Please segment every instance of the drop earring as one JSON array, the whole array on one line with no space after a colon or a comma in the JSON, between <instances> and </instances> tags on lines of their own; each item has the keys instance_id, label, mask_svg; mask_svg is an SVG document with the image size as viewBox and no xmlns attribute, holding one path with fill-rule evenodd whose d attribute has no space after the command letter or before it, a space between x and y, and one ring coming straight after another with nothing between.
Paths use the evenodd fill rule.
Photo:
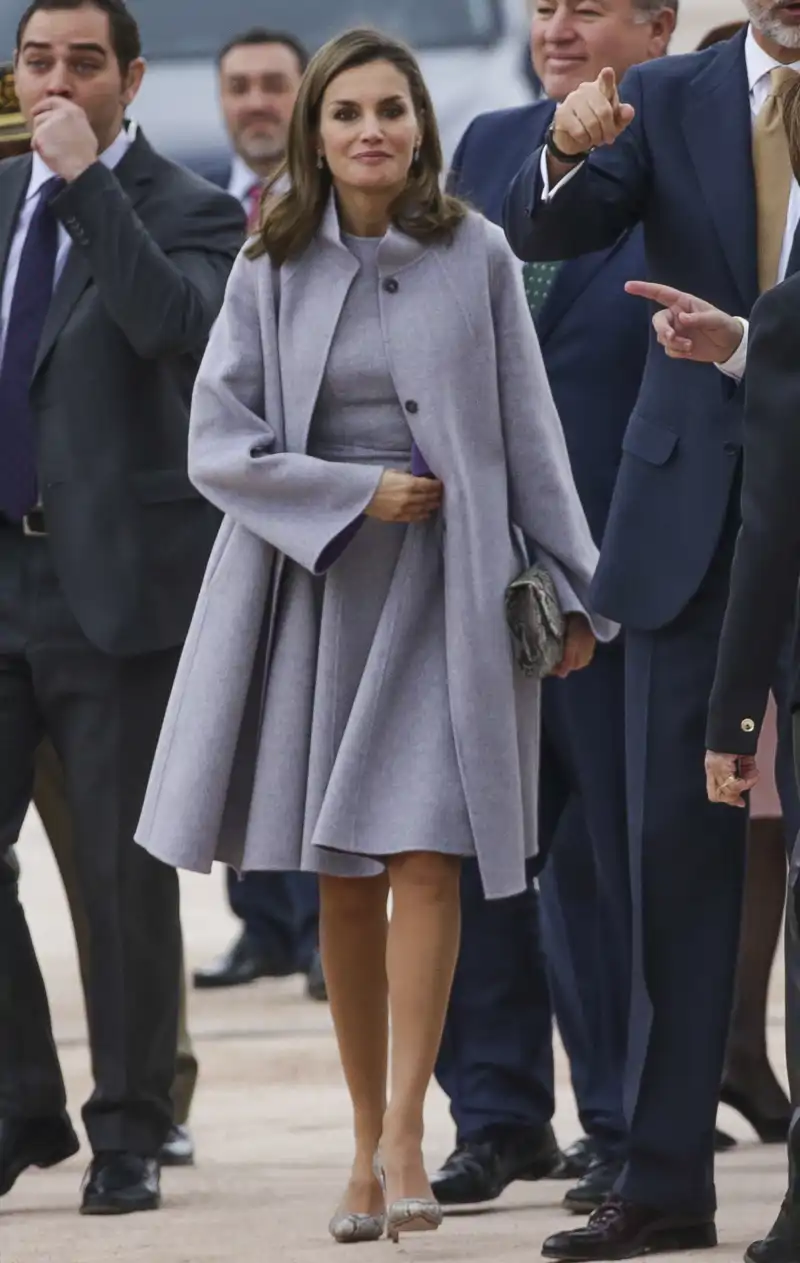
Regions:
<instances>
[{"instance_id":1,"label":"drop earring","mask_svg":"<svg viewBox=\"0 0 800 1263\"><path fill-rule=\"evenodd\" d=\"M325 162L323 154L320 152L317 156L317 161L316 165L319 170L324 170Z\"/></svg>"},{"instance_id":2,"label":"drop earring","mask_svg":"<svg viewBox=\"0 0 800 1263\"><path fill-rule=\"evenodd\" d=\"M416 146L413 151L412 164L415 168L418 165L420 156L420 146Z\"/></svg>"}]
</instances>

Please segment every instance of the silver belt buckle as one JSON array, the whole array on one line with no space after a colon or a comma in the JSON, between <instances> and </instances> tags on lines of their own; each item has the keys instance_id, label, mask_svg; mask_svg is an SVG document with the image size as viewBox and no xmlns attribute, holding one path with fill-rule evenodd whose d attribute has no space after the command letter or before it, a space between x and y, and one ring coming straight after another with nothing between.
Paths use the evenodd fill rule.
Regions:
<instances>
[{"instance_id":1,"label":"silver belt buckle","mask_svg":"<svg viewBox=\"0 0 800 1263\"><path fill-rule=\"evenodd\" d=\"M31 538L43 538L47 537L47 531L38 529L32 524L31 519L39 519L43 521L43 516L41 511L34 511L33 513L27 514L23 517L22 524L23 536Z\"/></svg>"}]
</instances>

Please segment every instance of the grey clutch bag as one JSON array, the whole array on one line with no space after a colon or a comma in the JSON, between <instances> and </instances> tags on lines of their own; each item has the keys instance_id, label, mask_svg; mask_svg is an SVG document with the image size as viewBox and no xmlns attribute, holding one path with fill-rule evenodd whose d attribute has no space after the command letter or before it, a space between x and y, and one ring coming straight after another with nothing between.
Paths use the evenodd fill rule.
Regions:
<instances>
[{"instance_id":1,"label":"grey clutch bag","mask_svg":"<svg viewBox=\"0 0 800 1263\"><path fill-rule=\"evenodd\" d=\"M551 575L544 566L537 564L526 571L508 586L505 597L506 617L513 641L517 663L526 677L543 679L550 674L563 658L566 622Z\"/></svg>"}]
</instances>

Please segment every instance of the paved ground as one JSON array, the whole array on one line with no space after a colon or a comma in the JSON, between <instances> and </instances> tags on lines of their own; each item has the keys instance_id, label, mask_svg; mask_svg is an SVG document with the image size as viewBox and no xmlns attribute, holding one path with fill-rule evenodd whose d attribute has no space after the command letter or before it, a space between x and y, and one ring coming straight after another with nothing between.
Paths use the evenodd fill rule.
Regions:
<instances>
[{"instance_id":1,"label":"paved ground","mask_svg":"<svg viewBox=\"0 0 800 1263\"><path fill-rule=\"evenodd\" d=\"M203 1068L193 1121L200 1155L197 1169L165 1173L166 1206L161 1213L120 1220L83 1220L75 1211L87 1152L56 1171L25 1176L0 1208L0 1259L5 1263L208 1263L318 1263L334 1250L324 1231L347 1168L348 1114L326 1008L305 1000L298 978L278 983L264 982L237 993L192 996L192 1024ZM88 1087L87 1053L73 942L58 879L36 822L31 820L23 838L24 898L45 970L75 1118ZM562 1184L516 1185L491 1212L451 1216L439 1234L401 1246L403 1256L446 1263L467 1260L495 1263L538 1257L541 1238L566 1222L558 1207ZM745 1125L731 1115L721 1120L743 1139L737 1151L720 1162L722 1261L739 1259L748 1240L769 1222L784 1190L784 1153L753 1144ZM205 962L228 942L233 927L223 904L221 875L190 879L185 882L185 929L190 963ZM429 1152L432 1166L449 1151L451 1131L443 1098L432 1091L429 1108ZM577 1134L577 1123L562 1058L558 1130L565 1143ZM771 1009L771 1033L776 1061L781 1062L780 1002L777 991ZM387 1257L388 1245L362 1247L358 1263Z\"/></svg>"}]
</instances>

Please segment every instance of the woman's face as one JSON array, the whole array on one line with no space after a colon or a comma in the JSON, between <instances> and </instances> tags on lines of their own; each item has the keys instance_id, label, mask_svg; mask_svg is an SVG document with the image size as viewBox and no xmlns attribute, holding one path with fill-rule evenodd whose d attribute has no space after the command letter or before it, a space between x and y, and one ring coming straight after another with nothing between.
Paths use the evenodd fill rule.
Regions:
<instances>
[{"instance_id":1,"label":"woman's face","mask_svg":"<svg viewBox=\"0 0 800 1263\"><path fill-rule=\"evenodd\" d=\"M416 149L421 141L420 125L415 113L408 80L392 63L381 60L344 71L329 84L322 101L318 147L329 168L335 185L340 189L384 194L398 192L405 186Z\"/></svg>"}]
</instances>

